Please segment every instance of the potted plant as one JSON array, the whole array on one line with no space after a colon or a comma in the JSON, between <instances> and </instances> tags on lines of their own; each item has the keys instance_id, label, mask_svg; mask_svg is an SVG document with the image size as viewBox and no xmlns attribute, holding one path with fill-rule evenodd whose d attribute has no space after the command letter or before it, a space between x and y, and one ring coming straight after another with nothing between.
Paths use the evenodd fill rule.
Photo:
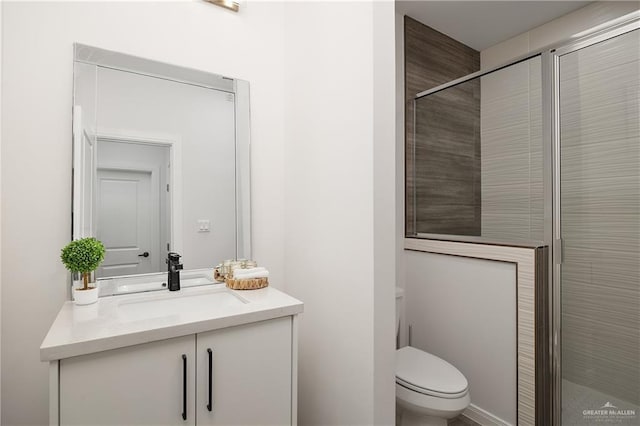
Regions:
<instances>
[{"instance_id":1,"label":"potted plant","mask_svg":"<svg viewBox=\"0 0 640 426\"><path fill-rule=\"evenodd\" d=\"M73 273L81 273L83 286L79 288L73 288L73 295L75 303L79 305L85 305L95 303L98 297L98 290L97 286L89 287L91 274L100 264L104 260L105 252L105 247L100 241L92 237L72 241L63 248L61 254L61 259L66 268Z\"/></svg>"}]
</instances>

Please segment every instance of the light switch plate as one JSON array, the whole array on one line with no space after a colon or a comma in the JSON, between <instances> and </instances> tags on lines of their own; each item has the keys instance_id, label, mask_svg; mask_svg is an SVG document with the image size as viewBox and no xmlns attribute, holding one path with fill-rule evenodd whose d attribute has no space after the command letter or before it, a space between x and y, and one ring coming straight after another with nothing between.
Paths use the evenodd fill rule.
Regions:
<instances>
[{"instance_id":1,"label":"light switch plate","mask_svg":"<svg viewBox=\"0 0 640 426\"><path fill-rule=\"evenodd\" d=\"M197 221L198 227L198 232L210 232L210 220L206 220L202 219Z\"/></svg>"}]
</instances>

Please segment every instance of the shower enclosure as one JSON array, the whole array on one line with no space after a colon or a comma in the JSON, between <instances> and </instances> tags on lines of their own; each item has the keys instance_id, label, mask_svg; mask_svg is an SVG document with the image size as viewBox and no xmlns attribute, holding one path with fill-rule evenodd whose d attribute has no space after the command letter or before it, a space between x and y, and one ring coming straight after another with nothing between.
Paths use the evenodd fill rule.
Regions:
<instances>
[{"instance_id":1,"label":"shower enclosure","mask_svg":"<svg viewBox=\"0 0 640 426\"><path fill-rule=\"evenodd\" d=\"M554 127L556 176L554 236L558 242L554 277L560 326L561 399L563 425L584 425L610 423L636 425L640 422L640 34L636 24L609 31L581 43L557 49L553 54L555 101Z\"/></svg>"},{"instance_id":2,"label":"shower enclosure","mask_svg":"<svg viewBox=\"0 0 640 426\"><path fill-rule=\"evenodd\" d=\"M413 138L407 149L406 235L410 237L470 241L508 245L540 243L551 247L550 265L550 349L553 360L552 418L555 425L640 424L640 13L631 14L586 34L494 69L478 72L414 96Z\"/></svg>"}]
</instances>

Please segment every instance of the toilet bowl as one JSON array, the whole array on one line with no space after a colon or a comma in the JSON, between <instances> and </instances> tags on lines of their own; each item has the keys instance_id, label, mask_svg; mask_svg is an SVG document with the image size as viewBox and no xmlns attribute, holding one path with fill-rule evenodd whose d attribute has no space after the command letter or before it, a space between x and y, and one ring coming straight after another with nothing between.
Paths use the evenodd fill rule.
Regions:
<instances>
[{"instance_id":1,"label":"toilet bowl","mask_svg":"<svg viewBox=\"0 0 640 426\"><path fill-rule=\"evenodd\" d=\"M449 363L433 355L410 346L406 346L396 351L396 400L399 413L399 426L446 426L448 419L458 416L466 409L470 402L467 380L462 373Z\"/></svg>"},{"instance_id":2,"label":"toilet bowl","mask_svg":"<svg viewBox=\"0 0 640 426\"><path fill-rule=\"evenodd\" d=\"M432 354L410 346L406 346L396 351L396 391L397 413L396 418L397 426L447 426L447 419L456 417L466 409L470 402L468 383L464 375L451 364L444 360ZM397 331L399 331L401 300L404 293L399 289L396 293L396 313Z\"/></svg>"}]
</instances>

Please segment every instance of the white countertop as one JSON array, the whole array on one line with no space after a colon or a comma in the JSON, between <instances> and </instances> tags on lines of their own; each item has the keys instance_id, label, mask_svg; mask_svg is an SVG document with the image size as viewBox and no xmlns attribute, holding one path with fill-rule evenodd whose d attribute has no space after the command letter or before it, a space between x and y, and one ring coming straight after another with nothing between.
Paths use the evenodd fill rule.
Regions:
<instances>
[{"instance_id":1,"label":"white countertop","mask_svg":"<svg viewBox=\"0 0 640 426\"><path fill-rule=\"evenodd\" d=\"M279 290L269 287L257 290L234 291L226 288L224 283L197 287L185 288L177 292L162 291L102 297L93 305L77 306L71 301L65 302L51 327L40 348L41 361L50 361L181 336L297 314L303 312L303 303Z\"/></svg>"}]
</instances>

